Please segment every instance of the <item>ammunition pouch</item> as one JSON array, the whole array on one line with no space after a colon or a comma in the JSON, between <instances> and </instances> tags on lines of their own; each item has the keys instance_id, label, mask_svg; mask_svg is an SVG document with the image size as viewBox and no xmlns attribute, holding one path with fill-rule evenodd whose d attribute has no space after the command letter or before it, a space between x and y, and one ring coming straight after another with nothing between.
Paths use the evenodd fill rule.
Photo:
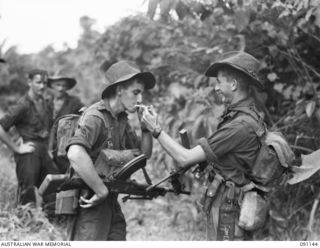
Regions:
<instances>
[{"instance_id":1,"label":"ammunition pouch","mask_svg":"<svg viewBox=\"0 0 320 248\"><path fill-rule=\"evenodd\" d=\"M107 177L111 175L114 172L122 167L127 163L133 159L141 154L141 152L137 149L120 150L106 149L102 149L99 154L95 162L95 168L99 175L102 175Z\"/></svg>"},{"instance_id":2,"label":"ammunition pouch","mask_svg":"<svg viewBox=\"0 0 320 248\"><path fill-rule=\"evenodd\" d=\"M216 237L217 240L241 240L244 234L244 230L249 231L253 231L262 227L265 223L269 206L267 196L271 188L269 187L258 185L253 182L241 187L235 185L235 183L231 181L226 181L223 177L212 170L213 176L209 174L208 178L213 180L207 180L207 184L202 187L202 196L199 202L203 210L210 219L211 212L214 204L215 208L219 206L219 210Z\"/></svg>"},{"instance_id":3,"label":"ammunition pouch","mask_svg":"<svg viewBox=\"0 0 320 248\"><path fill-rule=\"evenodd\" d=\"M269 207L268 199L266 199L269 189L264 187L260 187L252 182L251 183L242 187L242 196L240 200L239 198L240 207L241 205L238 225L243 229L248 231L252 231L260 228L264 225Z\"/></svg>"},{"instance_id":4,"label":"ammunition pouch","mask_svg":"<svg viewBox=\"0 0 320 248\"><path fill-rule=\"evenodd\" d=\"M72 190L62 191L61 191L58 193L56 193L56 199L55 214L58 215L75 215L77 214L78 204L79 194L79 190L75 189Z\"/></svg>"},{"instance_id":5,"label":"ammunition pouch","mask_svg":"<svg viewBox=\"0 0 320 248\"><path fill-rule=\"evenodd\" d=\"M212 206L218 192L219 188L221 184L224 180L222 176L217 173L214 176L213 180L208 179L207 183L202 189L203 192L199 201L199 204L204 212L207 214L209 214L211 210Z\"/></svg>"},{"instance_id":6,"label":"ammunition pouch","mask_svg":"<svg viewBox=\"0 0 320 248\"><path fill-rule=\"evenodd\" d=\"M225 189L224 196L221 203L219 210L219 215L217 233L217 240L219 241L230 240L234 240L235 238L236 226L235 224L239 214L239 207L237 199L239 198L240 194L240 188L236 187L234 183L230 181L226 181L225 184Z\"/></svg>"}]
</instances>

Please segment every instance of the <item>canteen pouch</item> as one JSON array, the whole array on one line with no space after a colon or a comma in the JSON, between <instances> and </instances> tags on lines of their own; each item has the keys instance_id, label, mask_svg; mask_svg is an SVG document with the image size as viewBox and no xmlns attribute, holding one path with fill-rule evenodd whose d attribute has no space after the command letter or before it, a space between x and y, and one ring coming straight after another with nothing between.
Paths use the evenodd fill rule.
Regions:
<instances>
[{"instance_id":1,"label":"canteen pouch","mask_svg":"<svg viewBox=\"0 0 320 248\"><path fill-rule=\"evenodd\" d=\"M239 221L238 225L243 229L248 231L252 231L261 228L264 224L265 223L268 210L268 203L258 191L254 190L249 190L251 191L244 192L243 199L241 204Z\"/></svg>"},{"instance_id":2,"label":"canteen pouch","mask_svg":"<svg viewBox=\"0 0 320 248\"><path fill-rule=\"evenodd\" d=\"M60 192L56 194L56 201L55 214L58 215L76 215L77 213L78 204L79 196L79 190L77 189L72 189L74 190L60 191Z\"/></svg>"}]
</instances>

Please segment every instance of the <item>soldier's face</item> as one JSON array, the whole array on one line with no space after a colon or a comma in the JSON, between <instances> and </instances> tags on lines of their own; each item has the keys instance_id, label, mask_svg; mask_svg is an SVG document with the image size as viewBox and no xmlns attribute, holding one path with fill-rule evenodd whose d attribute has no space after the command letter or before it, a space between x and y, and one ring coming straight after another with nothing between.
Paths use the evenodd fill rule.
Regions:
<instances>
[{"instance_id":1,"label":"soldier's face","mask_svg":"<svg viewBox=\"0 0 320 248\"><path fill-rule=\"evenodd\" d=\"M219 71L217 77L217 83L215 87L215 91L221 96L222 102L227 104L232 102L233 97L234 93L234 79L233 79L229 77L224 73Z\"/></svg>"},{"instance_id":2,"label":"soldier's face","mask_svg":"<svg viewBox=\"0 0 320 248\"><path fill-rule=\"evenodd\" d=\"M51 86L54 91L54 93L56 97L60 97L64 96L67 90L67 85L66 81L62 80L60 80L53 82L51 85Z\"/></svg>"},{"instance_id":3,"label":"soldier's face","mask_svg":"<svg viewBox=\"0 0 320 248\"><path fill-rule=\"evenodd\" d=\"M28 83L31 90L35 96L41 96L43 95L46 88L47 82L47 77L39 74L35 75L34 76L31 80L30 78Z\"/></svg>"},{"instance_id":4,"label":"soldier's face","mask_svg":"<svg viewBox=\"0 0 320 248\"><path fill-rule=\"evenodd\" d=\"M136 104L141 104L142 102L142 95L144 91L144 84L138 81L140 80L137 79L133 79L131 83L130 83L124 87L121 88L118 93L120 97L120 101L124 109L130 113L134 113L136 110Z\"/></svg>"}]
</instances>

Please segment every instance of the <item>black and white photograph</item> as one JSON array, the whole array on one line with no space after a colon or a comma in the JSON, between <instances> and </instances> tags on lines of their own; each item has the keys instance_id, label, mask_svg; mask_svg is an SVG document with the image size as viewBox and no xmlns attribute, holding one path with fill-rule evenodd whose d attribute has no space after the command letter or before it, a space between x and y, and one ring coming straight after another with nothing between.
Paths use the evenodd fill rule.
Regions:
<instances>
[{"instance_id":1,"label":"black and white photograph","mask_svg":"<svg viewBox=\"0 0 320 248\"><path fill-rule=\"evenodd\" d=\"M153 245L162 246L215 246L230 247L235 240L234 245L268 247L278 244L283 247L320 246L320 0L41 0L0 0L0 246L76 247L113 245L141 247ZM181 241L165 243L144 241ZM121 241L107 243L91 241Z\"/></svg>"}]
</instances>

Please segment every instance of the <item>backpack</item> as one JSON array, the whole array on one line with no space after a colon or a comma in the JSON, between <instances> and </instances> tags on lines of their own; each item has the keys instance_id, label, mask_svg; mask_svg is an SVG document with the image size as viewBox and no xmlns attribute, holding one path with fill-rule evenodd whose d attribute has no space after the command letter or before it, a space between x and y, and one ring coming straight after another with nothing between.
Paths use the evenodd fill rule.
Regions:
<instances>
[{"instance_id":1,"label":"backpack","mask_svg":"<svg viewBox=\"0 0 320 248\"><path fill-rule=\"evenodd\" d=\"M292 162L294 158L294 154L289 145L282 134L283 133L268 130L266 126L261 117L253 107L237 107L232 110L243 113L250 116L250 120L247 118L239 117L236 119L241 118L245 121L251 123L251 128L253 128L259 142L259 150L250 175L249 176L251 180L259 185L264 186L272 186L280 181L285 172L289 171ZM258 128L256 124L253 123L258 123Z\"/></svg>"},{"instance_id":2,"label":"backpack","mask_svg":"<svg viewBox=\"0 0 320 248\"><path fill-rule=\"evenodd\" d=\"M56 141L55 144L56 156L55 161L58 162L63 163L64 168L64 172L68 171L69 167L69 161L67 157L67 153L66 149L69 143L70 138L74 136L76 128L81 120L81 117L85 114L91 116L95 116L103 120L105 128L109 129L110 125L109 124L108 118L106 118L102 112L93 107L89 107L84 111L82 115L70 114L62 116L57 120L57 127L55 133L55 137ZM94 162L95 167L98 173L105 175L109 174L113 171L118 169L123 165L132 159L137 155L132 149L128 149L119 151L117 150L113 150L111 132L108 132L108 136L106 142L106 147L100 151L98 156ZM105 164L110 164L106 168Z\"/></svg>"},{"instance_id":3,"label":"backpack","mask_svg":"<svg viewBox=\"0 0 320 248\"><path fill-rule=\"evenodd\" d=\"M62 116L56 120L54 126L56 126L56 130L54 130L55 133L53 138L55 139L55 147L53 148L56 152L58 158L65 158L67 157L67 153L66 149L70 138L74 136L77 127L82 115L72 114L68 114ZM88 113L86 112L90 111L90 115L96 116L103 120L104 123L106 128L109 128L109 124L105 117L104 117L103 113L96 109L91 108L89 107L83 111L83 114Z\"/></svg>"},{"instance_id":4,"label":"backpack","mask_svg":"<svg viewBox=\"0 0 320 248\"><path fill-rule=\"evenodd\" d=\"M73 114L62 115L58 120L57 118L57 128L55 137L56 141L56 145L57 155L59 157L64 157L67 155L66 150L67 144L69 139L74 135L76 127L77 127L80 116L81 115Z\"/></svg>"},{"instance_id":5,"label":"backpack","mask_svg":"<svg viewBox=\"0 0 320 248\"><path fill-rule=\"evenodd\" d=\"M269 201L266 193L272 189L280 185L284 176L289 169L294 158L294 154L289 145L281 133L268 130L262 119L256 110L252 107L238 107L233 110L244 114L236 118L249 123L255 134L259 143L259 150L250 175L247 175L251 181L249 184L245 185L241 188L241 197L239 197L240 210L238 224L243 230L252 231L256 230L264 225L269 208ZM245 118L249 116L252 118Z\"/></svg>"}]
</instances>

